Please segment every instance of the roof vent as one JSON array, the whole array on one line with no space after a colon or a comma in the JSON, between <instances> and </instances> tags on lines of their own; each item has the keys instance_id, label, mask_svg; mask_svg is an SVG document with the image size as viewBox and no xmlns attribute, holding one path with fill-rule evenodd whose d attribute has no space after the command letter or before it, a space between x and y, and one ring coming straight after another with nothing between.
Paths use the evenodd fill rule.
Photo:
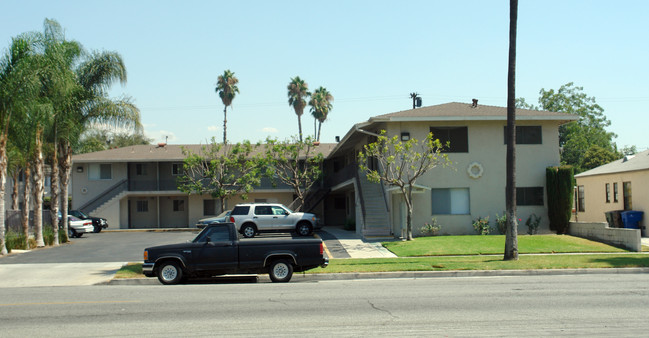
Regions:
<instances>
[{"instance_id":1,"label":"roof vent","mask_svg":"<svg viewBox=\"0 0 649 338\"><path fill-rule=\"evenodd\" d=\"M472 106L470 107L474 108L477 108L478 104L478 99L472 99Z\"/></svg>"},{"instance_id":2,"label":"roof vent","mask_svg":"<svg viewBox=\"0 0 649 338\"><path fill-rule=\"evenodd\" d=\"M622 163L623 161L623 163L626 162L631 159L635 157L635 155L626 155L623 159Z\"/></svg>"}]
</instances>

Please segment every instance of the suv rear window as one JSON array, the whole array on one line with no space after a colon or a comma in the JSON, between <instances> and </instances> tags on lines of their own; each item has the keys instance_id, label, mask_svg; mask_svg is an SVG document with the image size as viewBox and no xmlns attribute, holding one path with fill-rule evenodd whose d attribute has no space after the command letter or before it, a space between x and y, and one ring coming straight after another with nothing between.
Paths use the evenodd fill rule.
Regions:
<instances>
[{"instance_id":1,"label":"suv rear window","mask_svg":"<svg viewBox=\"0 0 649 338\"><path fill-rule=\"evenodd\" d=\"M231 213L231 216L242 215L248 215L250 206L235 206Z\"/></svg>"}]
</instances>

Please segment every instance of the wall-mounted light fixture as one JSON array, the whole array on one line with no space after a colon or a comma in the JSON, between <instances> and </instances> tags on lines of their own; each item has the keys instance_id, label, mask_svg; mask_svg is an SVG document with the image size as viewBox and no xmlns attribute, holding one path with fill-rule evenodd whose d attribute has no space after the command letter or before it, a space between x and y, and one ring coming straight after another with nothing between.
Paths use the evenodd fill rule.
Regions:
<instances>
[{"instance_id":1,"label":"wall-mounted light fixture","mask_svg":"<svg viewBox=\"0 0 649 338\"><path fill-rule=\"evenodd\" d=\"M410 133L408 132L402 132L401 135L401 141L409 141L410 139Z\"/></svg>"},{"instance_id":2,"label":"wall-mounted light fixture","mask_svg":"<svg viewBox=\"0 0 649 338\"><path fill-rule=\"evenodd\" d=\"M78 173L82 173L83 171L83 167L81 166L77 166L76 170Z\"/></svg>"}]
</instances>

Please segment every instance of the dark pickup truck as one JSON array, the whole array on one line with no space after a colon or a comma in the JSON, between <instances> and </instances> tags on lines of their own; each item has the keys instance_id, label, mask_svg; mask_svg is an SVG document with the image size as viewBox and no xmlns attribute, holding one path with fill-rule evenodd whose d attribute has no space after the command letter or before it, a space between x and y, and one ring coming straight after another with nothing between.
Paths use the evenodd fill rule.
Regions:
<instances>
[{"instance_id":1,"label":"dark pickup truck","mask_svg":"<svg viewBox=\"0 0 649 338\"><path fill-rule=\"evenodd\" d=\"M213 223L204 228L192 241L186 243L174 244L145 248L144 253L143 273L146 277L157 277L162 284L176 284L188 277L209 277L228 274L251 274L268 273L273 282L289 282L294 271L299 272L318 267L326 267L329 259L324 256L322 240L314 238L304 239L251 239L239 240L239 236L233 223Z\"/></svg>"}]
</instances>

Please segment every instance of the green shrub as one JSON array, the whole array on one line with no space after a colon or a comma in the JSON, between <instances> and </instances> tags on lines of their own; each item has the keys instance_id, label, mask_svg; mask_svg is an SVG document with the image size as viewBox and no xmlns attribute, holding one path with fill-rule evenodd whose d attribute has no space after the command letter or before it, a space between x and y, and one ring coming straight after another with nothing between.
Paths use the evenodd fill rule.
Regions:
<instances>
[{"instance_id":1,"label":"green shrub","mask_svg":"<svg viewBox=\"0 0 649 338\"><path fill-rule=\"evenodd\" d=\"M422 234L422 236L436 236L439 232L441 228L435 217L433 217L430 224L426 223L422 226L420 230Z\"/></svg>"},{"instance_id":2,"label":"green shrub","mask_svg":"<svg viewBox=\"0 0 649 338\"><path fill-rule=\"evenodd\" d=\"M6 247L9 253L14 249L23 250L27 250L27 243L24 234L20 233L10 230L8 230L5 235L5 239Z\"/></svg>"},{"instance_id":3,"label":"green shrub","mask_svg":"<svg viewBox=\"0 0 649 338\"><path fill-rule=\"evenodd\" d=\"M473 221L473 225L474 229L478 235L487 235L491 232L492 228L489 225L489 216L485 216L487 217L479 217Z\"/></svg>"},{"instance_id":4,"label":"green shrub","mask_svg":"<svg viewBox=\"0 0 649 338\"><path fill-rule=\"evenodd\" d=\"M350 218L348 219L347 219L344 225L344 229L350 231L355 231L356 229L355 219Z\"/></svg>"},{"instance_id":5,"label":"green shrub","mask_svg":"<svg viewBox=\"0 0 649 338\"><path fill-rule=\"evenodd\" d=\"M498 216L497 212L495 221L497 226L497 229L500 235L502 235L506 234L506 221L507 219L506 214L503 210L503 214L502 216Z\"/></svg>"},{"instance_id":6,"label":"green shrub","mask_svg":"<svg viewBox=\"0 0 649 338\"><path fill-rule=\"evenodd\" d=\"M526 224L528 228L528 232L526 232L530 235L533 235L537 233L540 222L542 218L541 216L537 216L533 212L528 218L525 223Z\"/></svg>"},{"instance_id":7,"label":"green shrub","mask_svg":"<svg viewBox=\"0 0 649 338\"><path fill-rule=\"evenodd\" d=\"M43 238L46 245L49 246L53 245L54 241L54 233L51 225L47 225L43 227ZM59 239L59 244L66 243L68 240L66 235L65 237L65 233L63 229L59 229L58 233Z\"/></svg>"}]
</instances>

